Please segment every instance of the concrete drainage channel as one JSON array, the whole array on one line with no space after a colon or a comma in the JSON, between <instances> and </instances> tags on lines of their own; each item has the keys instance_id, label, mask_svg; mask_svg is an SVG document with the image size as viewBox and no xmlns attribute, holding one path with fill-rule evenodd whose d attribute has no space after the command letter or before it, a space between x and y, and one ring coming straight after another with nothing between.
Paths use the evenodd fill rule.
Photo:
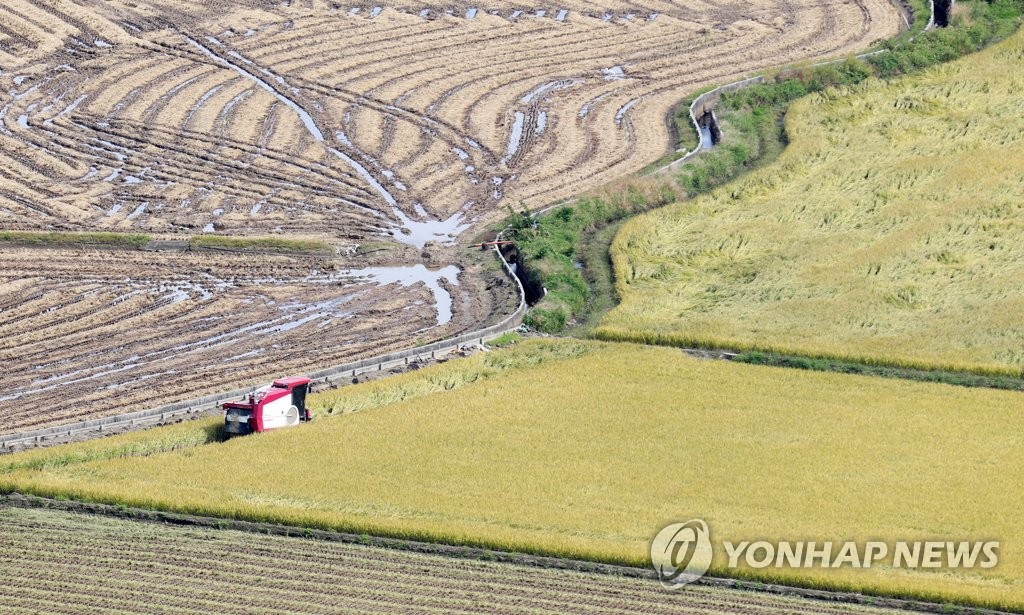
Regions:
<instances>
[{"instance_id":1,"label":"concrete drainage channel","mask_svg":"<svg viewBox=\"0 0 1024 615\"><path fill-rule=\"evenodd\" d=\"M88 434L100 435L128 430L143 426L155 426L177 418L191 417L216 411L222 402L239 399L253 391L256 387L251 386L130 413L19 433L0 435L0 454L11 452ZM483 344L515 329L522 323L527 307L524 288L517 275L503 257L498 246L494 246L495 256L501 260L504 273L515 282L519 299L518 306L514 312L495 325L422 346L393 352L309 373L314 385L333 387L360 374L379 372L429 359L435 359L457 351L467 344Z\"/></svg>"}]
</instances>

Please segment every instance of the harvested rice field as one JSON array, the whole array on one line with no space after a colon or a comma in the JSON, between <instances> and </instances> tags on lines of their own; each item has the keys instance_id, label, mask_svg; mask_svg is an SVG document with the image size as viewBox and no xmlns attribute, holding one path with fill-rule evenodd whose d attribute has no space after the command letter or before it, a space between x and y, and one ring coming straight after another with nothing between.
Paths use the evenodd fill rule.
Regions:
<instances>
[{"instance_id":1,"label":"harvested rice field","mask_svg":"<svg viewBox=\"0 0 1024 615\"><path fill-rule=\"evenodd\" d=\"M498 295L474 287L454 264L432 270L421 264L406 266L356 266L331 258L259 254L119 251L41 250L24 248L0 250L0 360L6 371L5 386L0 395L0 433L141 410L303 371L327 367L471 330L488 312L504 313L514 308L492 303ZM511 283L506 280L507 300L511 299Z\"/></svg>"},{"instance_id":2,"label":"harvested rice field","mask_svg":"<svg viewBox=\"0 0 1024 615\"><path fill-rule=\"evenodd\" d=\"M695 586L680 592L667 592L654 580L455 558L382 548L196 527L183 527L52 510L0 507L0 574L6 580L0 590L5 613L56 613L107 612L130 613L193 613L197 612L330 614L337 613L539 613L572 614L686 613L729 614L884 615L898 611L753 592ZM254 593L253 579L261 579Z\"/></svg>"},{"instance_id":3,"label":"harvested rice field","mask_svg":"<svg viewBox=\"0 0 1024 615\"><path fill-rule=\"evenodd\" d=\"M905 18L890 0L710 1L543 5L531 6L500 2L480 7L391 2L374 5L346 5L318 0L236 2L9 0L0 9L0 222L7 228L119 229L158 232L318 232L362 238L381 234L416 243L424 232L447 234L505 202L537 206L638 170L664 153L670 140L664 117L680 99L703 86L789 62L849 54L897 33Z\"/></svg>"}]
</instances>

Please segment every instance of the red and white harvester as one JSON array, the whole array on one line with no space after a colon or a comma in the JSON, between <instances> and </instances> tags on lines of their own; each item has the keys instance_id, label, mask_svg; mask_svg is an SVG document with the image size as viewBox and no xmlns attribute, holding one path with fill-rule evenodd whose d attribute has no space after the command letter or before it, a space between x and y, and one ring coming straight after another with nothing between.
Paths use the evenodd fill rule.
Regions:
<instances>
[{"instance_id":1,"label":"red and white harvester","mask_svg":"<svg viewBox=\"0 0 1024 615\"><path fill-rule=\"evenodd\" d=\"M242 401L223 403L226 433L230 435L240 435L299 425L312 419L310 412L306 405L306 397L310 387L310 378L300 376L280 379L258 389Z\"/></svg>"}]
</instances>

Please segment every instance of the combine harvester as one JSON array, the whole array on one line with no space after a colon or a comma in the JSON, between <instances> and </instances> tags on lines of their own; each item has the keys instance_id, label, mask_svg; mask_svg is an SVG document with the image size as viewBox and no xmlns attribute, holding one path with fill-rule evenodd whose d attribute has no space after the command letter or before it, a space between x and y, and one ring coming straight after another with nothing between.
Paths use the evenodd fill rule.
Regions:
<instances>
[{"instance_id":1,"label":"combine harvester","mask_svg":"<svg viewBox=\"0 0 1024 615\"><path fill-rule=\"evenodd\" d=\"M246 434L293 426L313 420L310 412L306 405L306 396L310 389L311 378L301 376L280 379L258 389L240 402L228 402L223 404L226 433L230 436Z\"/></svg>"}]
</instances>

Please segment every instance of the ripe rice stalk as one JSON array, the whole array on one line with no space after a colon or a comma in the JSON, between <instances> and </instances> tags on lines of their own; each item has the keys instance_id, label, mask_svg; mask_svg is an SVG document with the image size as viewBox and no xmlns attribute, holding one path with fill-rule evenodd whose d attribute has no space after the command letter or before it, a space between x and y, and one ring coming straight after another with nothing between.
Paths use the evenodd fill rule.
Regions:
<instances>
[{"instance_id":1,"label":"ripe rice stalk","mask_svg":"<svg viewBox=\"0 0 1024 615\"><path fill-rule=\"evenodd\" d=\"M1016 73L1005 69L1024 50L1024 32L978 55L893 82L872 81L852 88L839 88L795 102L785 121L791 143L777 162L702 197L641 216L624 225L612 248L621 305L604 319L596 334L600 339L775 352L897 366L1022 376L1024 362L1024 184L1020 180L1024 159L1024 100Z\"/></svg>"}]
</instances>

